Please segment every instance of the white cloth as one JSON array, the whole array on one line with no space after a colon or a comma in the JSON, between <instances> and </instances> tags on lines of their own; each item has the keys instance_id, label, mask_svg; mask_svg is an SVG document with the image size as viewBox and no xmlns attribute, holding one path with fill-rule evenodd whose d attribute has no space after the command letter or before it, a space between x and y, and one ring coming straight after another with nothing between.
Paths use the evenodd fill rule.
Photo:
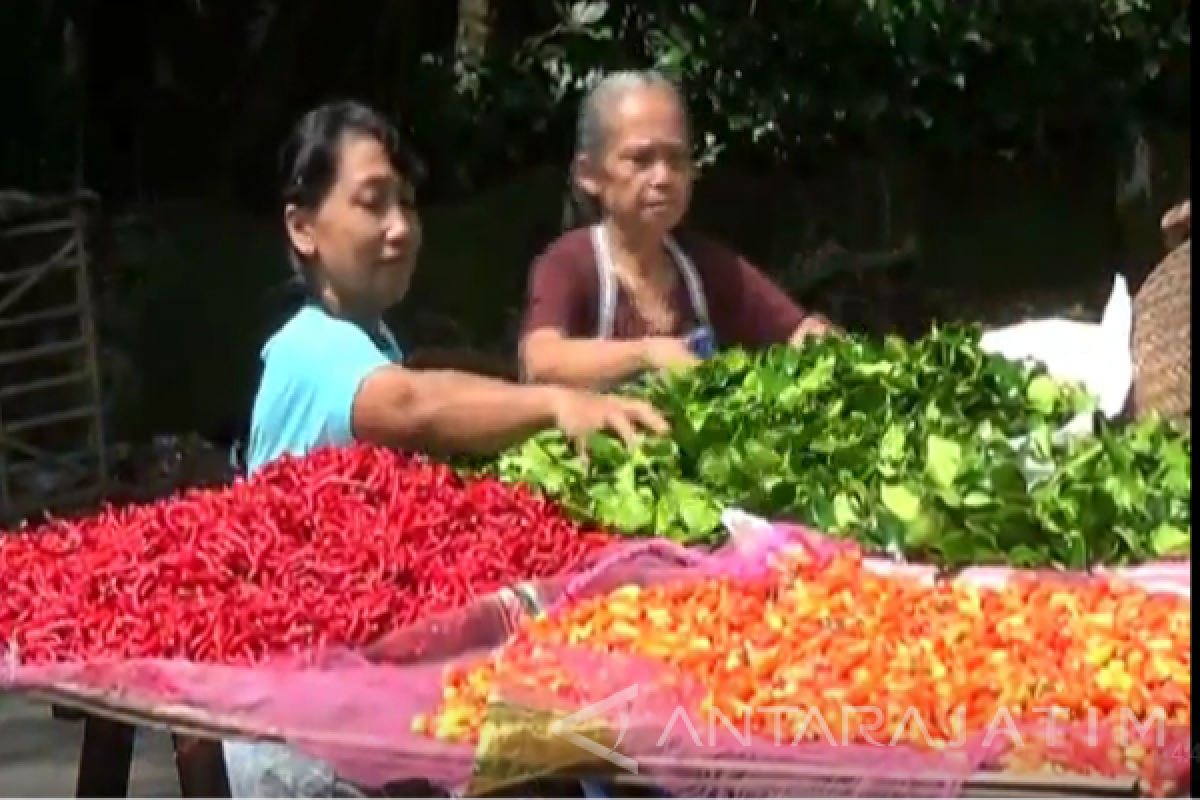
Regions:
<instances>
[{"instance_id":1,"label":"white cloth","mask_svg":"<svg viewBox=\"0 0 1200 800\"><path fill-rule=\"evenodd\" d=\"M1098 400L1100 409L1109 419L1118 416L1124 408L1135 377L1132 346L1133 311L1132 302L1124 276L1116 275L1112 292L1100 323L1086 323L1059 318L1033 320L985 333L981 342L982 349L1016 360L1034 360L1042 363L1055 378L1082 383Z\"/></svg>"}]
</instances>

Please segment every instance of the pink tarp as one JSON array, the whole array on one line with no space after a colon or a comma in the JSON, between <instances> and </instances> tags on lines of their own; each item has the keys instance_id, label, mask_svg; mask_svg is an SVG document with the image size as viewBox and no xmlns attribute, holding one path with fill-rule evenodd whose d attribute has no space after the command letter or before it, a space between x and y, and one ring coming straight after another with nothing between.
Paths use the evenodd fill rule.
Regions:
<instances>
[{"instance_id":1,"label":"pink tarp","mask_svg":"<svg viewBox=\"0 0 1200 800\"><path fill-rule=\"evenodd\" d=\"M795 525L772 522L732 509L724 514L724 522L734 538L731 546L748 556L753 556L787 541L802 541L817 554L829 554L840 550L858 548L852 541L819 534ZM1096 577L1106 576L1119 578L1150 592L1165 592L1190 597L1191 585L1190 560L1155 563L1134 567L1093 570L1090 574ZM973 567L959 571L953 578L977 586L1001 587L1014 577L1029 572L1006 567ZM863 563L870 569L881 574L905 575L932 583L938 574L938 569L930 565L906 563L880 558L866 558ZM1083 574L1063 572L1063 576Z\"/></svg>"},{"instance_id":2,"label":"pink tarp","mask_svg":"<svg viewBox=\"0 0 1200 800\"><path fill-rule=\"evenodd\" d=\"M315 654L306 661L279 661L248 669L159 660L27 667L10 660L0 683L16 689L73 687L136 707L232 727L248 736L278 738L332 763L346 779L372 786L418 776L448 786L463 786L472 772L474 749L432 740L410 732L415 716L434 711L441 696L441 677L444 666L481 658L504 642L524 612L517 594L506 590L460 611L428 619L388 638L366 653L334 652ZM772 547L784 542L801 542L819 554L846 547L843 541L759 523L739 528L733 542L719 554L702 555L661 540L625 545L589 573L543 582L536 586L539 597L550 606L576 596L609 590L630 582L651 585L714 574L755 574ZM754 759L830 765L869 776L854 782L808 788L817 795L951 794L988 753L978 748L966 758L915 754L901 749L882 754L877 748L810 746L795 748L755 748ZM1118 571L1122 577L1150 589L1190 594L1190 563ZM871 569L933 577L932 568L871 560ZM1013 570L966 570L959 579L991 584L1007 579ZM794 794L801 789L795 785L755 786L754 794ZM678 780L673 788L695 789L701 784Z\"/></svg>"}]
</instances>

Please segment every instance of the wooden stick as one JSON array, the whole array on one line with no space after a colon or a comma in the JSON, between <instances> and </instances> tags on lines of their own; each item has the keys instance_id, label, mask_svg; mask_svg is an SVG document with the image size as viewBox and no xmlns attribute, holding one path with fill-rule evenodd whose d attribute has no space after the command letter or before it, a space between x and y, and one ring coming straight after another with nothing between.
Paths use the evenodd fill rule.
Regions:
<instances>
[{"instance_id":1,"label":"wooden stick","mask_svg":"<svg viewBox=\"0 0 1200 800\"><path fill-rule=\"evenodd\" d=\"M12 513L12 500L9 481L10 475L7 454L6 438L3 433L4 429L3 411L0 407L0 513L7 515Z\"/></svg>"},{"instance_id":2,"label":"wooden stick","mask_svg":"<svg viewBox=\"0 0 1200 800\"><path fill-rule=\"evenodd\" d=\"M76 244L73 239L65 243L49 258L33 266L4 272L0 272L0 282L19 281L19 283L8 291L0 301L0 316L16 304L35 284L49 273L75 266L69 259Z\"/></svg>"},{"instance_id":3,"label":"wooden stick","mask_svg":"<svg viewBox=\"0 0 1200 800\"><path fill-rule=\"evenodd\" d=\"M100 372L100 349L91 295L89 272L89 255L85 246L85 233L87 229L87 216L81 209L76 208L73 217L76 229L75 235L79 245L76 251L77 273L77 301L81 308L80 322L86 346L86 368L90 375L92 400L93 422L91 442L96 462L96 486L101 496L107 493L109 482L108 457L102 379Z\"/></svg>"},{"instance_id":4,"label":"wooden stick","mask_svg":"<svg viewBox=\"0 0 1200 800\"><path fill-rule=\"evenodd\" d=\"M53 510L57 512L79 510L94 503L98 499L95 487L87 486L80 488L56 492L49 496L39 493L13 493L10 506L4 516L8 523L17 522L31 515ZM5 511L0 508L0 514Z\"/></svg>"},{"instance_id":5,"label":"wooden stick","mask_svg":"<svg viewBox=\"0 0 1200 800\"><path fill-rule=\"evenodd\" d=\"M32 223L5 228L0 228L0 238L13 238L60 232L71 229L73 223L69 220L60 219L53 221Z\"/></svg>"},{"instance_id":6,"label":"wooden stick","mask_svg":"<svg viewBox=\"0 0 1200 800\"><path fill-rule=\"evenodd\" d=\"M66 341L40 345L23 350L11 351L7 353L0 354L0 366L8 366L37 359L83 349L87 342L82 338Z\"/></svg>"},{"instance_id":7,"label":"wooden stick","mask_svg":"<svg viewBox=\"0 0 1200 800\"><path fill-rule=\"evenodd\" d=\"M78 316L81 310L78 303L55 307L40 311L6 317L0 317L0 328L14 328L29 324L51 321Z\"/></svg>"},{"instance_id":8,"label":"wooden stick","mask_svg":"<svg viewBox=\"0 0 1200 800\"><path fill-rule=\"evenodd\" d=\"M26 418L18 422L9 424L6 433L12 434L72 421L83 419L91 419L95 413L94 404L77 408Z\"/></svg>"},{"instance_id":9,"label":"wooden stick","mask_svg":"<svg viewBox=\"0 0 1200 800\"><path fill-rule=\"evenodd\" d=\"M26 394L52 388L58 388L81 382L90 378L90 374L86 369L22 383L10 384L0 388L0 401Z\"/></svg>"},{"instance_id":10,"label":"wooden stick","mask_svg":"<svg viewBox=\"0 0 1200 800\"><path fill-rule=\"evenodd\" d=\"M1034 797L1057 796L1104 797L1139 797L1138 783L1133 780L1098 779L1087 776L1064 775L1044 778L1039 781L1021 780L1025 776L980 772L961 780L960 794L969 797ZM840 781L848 782L880 780L881 776L860 774L839 779L816 769L804 774L793 773L773 779L761 776L723 780L717 777L706 779L704 773L697 773L695 779L698 783L736 788L741 796L765 796L789 785L798 786L802 781L814 789L819 789L822 783ZM661 786L665 778L658 772L650 775L633 775L625 773L605 776L589 776L596 781L608 780L619 785L648 786ZM935 785L939 780L895 776L896 787L906 784L910 791L919 793L921 784ZM687 780L689 776L676 776L673 780ZM836 796L837 791L831 791L829 796Z\"/></svg>"}]
</instances>

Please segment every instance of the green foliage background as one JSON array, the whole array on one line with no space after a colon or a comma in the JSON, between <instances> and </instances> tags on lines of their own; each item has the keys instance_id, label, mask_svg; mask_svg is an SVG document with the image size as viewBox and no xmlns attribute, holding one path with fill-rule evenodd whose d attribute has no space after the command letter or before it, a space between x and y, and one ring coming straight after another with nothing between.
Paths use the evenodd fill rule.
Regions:
<instances>
[{"instance_id":1,"label":"green foliage background","mask_svg":"<svg viewBox=\"0 0 1200 800\"><path fill-rule=\"evenodd\" d=\"M117 258L102 269L118 286L119 323L109 345L129 355L134 378L118 387L120 427L132 436L160 430L211 430L243 420L255 383L261 337L287 308L272 176L277 141L297 114L325 98L350 95L385 109L409 132L430 164L432 179L421 201L429 235L414 293L395 320L415 344L464 344L509 352L528 261L556 232L579 97L603 70L654 64L678 76L688 95L704 177L692 212L697 221L786 279L803 254L832 239L850 249L873 250L918 241L926 285L971 284L997 296L1015 288L1070 287L1147 267L1159 249L1156 217L1190 187L1190 4L1176 0L714 0L710 2L466 0L450 3L357 0L352 6L309 0L164 0L109 7L90 0L0 3L0 90L10 102L0 142L0 185L47 192L68 188L80 170L119 222ZM478 59L464 55L456 26L467 7L485 6L486 46ZM1118 190L1140 171L1141 193Z\"/></svg>"},{"instance_id":2,"label":"green foliage background","mask_svg":"<svg viewBox=\"0 0 1200 800\"><path fill-rule=\"evenodd\" d=\"M1057 152L1077 145L1123 144L1135 129L1150 124L1187 125L1190 119L1190 5L1170 0L1042 0L958 2L951 0L807 0L680 2L590 0L562 8L554 25L538 36L495 41L485 60L453 89L432 93L448 99L442 110L457 136L439 139L461 159L465 155L480 164L519 163L546 145L565 153L579 94L603 71L654 64L674 74L686 86L703 154L753 168L802 168L825 156L912 150L947 157L997 152L1010 156ZM437 58L428 60L431 82L453 73Z\"/></svg>"}]
</instances>

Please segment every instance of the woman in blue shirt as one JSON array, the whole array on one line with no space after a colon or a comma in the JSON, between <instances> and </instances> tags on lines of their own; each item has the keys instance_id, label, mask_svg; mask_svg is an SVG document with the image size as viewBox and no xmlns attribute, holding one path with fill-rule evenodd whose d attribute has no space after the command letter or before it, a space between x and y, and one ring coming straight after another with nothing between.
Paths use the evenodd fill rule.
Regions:
<instances>
[{"instance_id":1,"label":"woman in blue shirt","mask_svg":"<svg viewBox=\"0 0 1200 800\"><path fill-rule=\"evenodd\" d=\"M400 347L382 319L383 312L401 300L409 287L422 237L413 193L422 170L393 127L375 111L350 101L322 106L301 118L283 149L284 219L294 269L308 290L309 300L262 348L263 373L254 404L246 460L250 473L284 454L301 454L317 446L363 441L421 451L486 453L498 450L554 426L574 437L605 429L629 440L639 432L666 433L666 423L652 407L638 401L556 387L519 385L452 371L404 369ZM228 743L224 746L233 796L332 796L334 783L329 767L279 745Z\"/></svg>"}]
</instances>

